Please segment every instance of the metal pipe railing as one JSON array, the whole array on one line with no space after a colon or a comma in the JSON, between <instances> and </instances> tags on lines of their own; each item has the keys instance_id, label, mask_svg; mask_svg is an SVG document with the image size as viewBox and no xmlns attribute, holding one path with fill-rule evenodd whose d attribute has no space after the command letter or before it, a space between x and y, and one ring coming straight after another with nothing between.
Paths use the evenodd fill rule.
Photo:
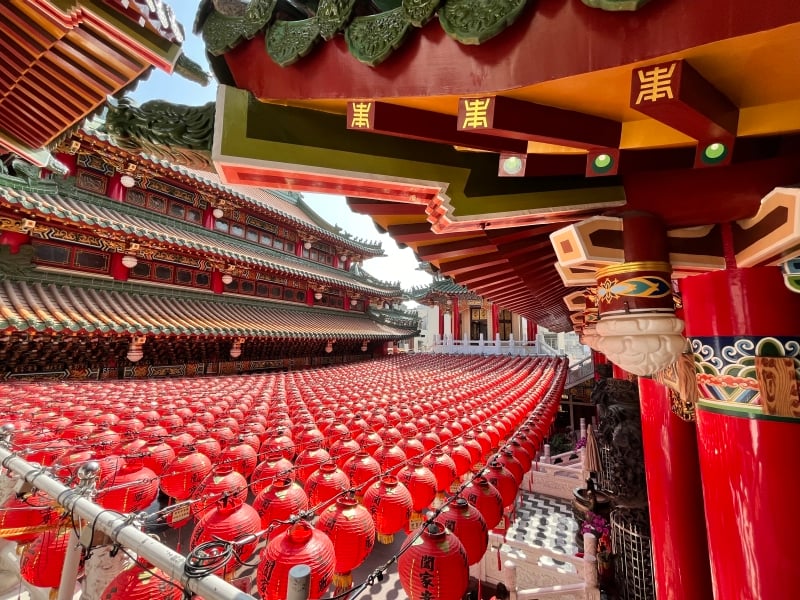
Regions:
<instances>
[{"instance_id":1,"label":"metal pipe railing","mask_svg":"<svg viewBox=\"0 0 800 600\"><path fill-rule=\"evenodd\" d=\"M16 473L26 481L55 500L69 513L90 523L95 530L105 533L114 543L126 547L158 568L170 579L182 587L201 596L207 600L255 600L254 597L241 591L226 581L214 575L208 575L196 578L187 576L184 570L186 558L179 554L136 527L128 516L108 511L87 498L82 497L78 491L65 485L49 476L39 465L32 464L15 455L9 447L8 435L0 443L0 463L5 468Z\"/></svg>"}]
</instances>

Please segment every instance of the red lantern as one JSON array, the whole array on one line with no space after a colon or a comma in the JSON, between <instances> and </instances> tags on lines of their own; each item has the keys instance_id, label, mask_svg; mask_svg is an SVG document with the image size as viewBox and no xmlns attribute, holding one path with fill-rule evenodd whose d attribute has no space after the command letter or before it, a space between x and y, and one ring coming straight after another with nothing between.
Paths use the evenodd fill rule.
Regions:
<instances>
[{"instance_id":1,"label":"red lantern","mask_svg":"<svg viewBox=\"0 0 800 600\"><path fill-rule=\"evenodd\" d=\"M509 471L516 482L517 488L521 485L525 472L523 466L515 457L512 451L507 449L503 449L492 457L492 461L501 465Z\"/></svg>"},{"instance_id":2,"label":"red lantern","mask_svg":"<svg viewBox=\"0 0 800 600\"><path fill-rule=\"evenodd\" d=\"M294 515L297 515L308 509L308 498L303 488L289 478L279 478L270 486L263 489L256 497L253 502L253 506L260 516L262 529L274 525L268 537L273 538L287 529L288 525L276 523L279 521L285 521Z\"/></svg>"},{"instance_id":3,"label":"red lantern","mask_svg":"<svg viewBox=\"0 0 800 600\"><path fill-rule=\"evenodd\" d=\"M287 477L294 480L294 465L281 454L277 454L269 458L258 464L251 477L251 487L253 494L257 495L266 487L272 484L276 477Z\"/></svg>"},{"instance_id":4,"label":"red lantern","mask_svg":"<svg viewBox=\"0 0 800 600\"><path fill-rule=\"evenodd\" d=\"M469 572L466 552L457 537L442 526L435 523L428 526L398 559L398 569L401 583L409 600L425 600L432 598L439 600L460 600L466 592L469 581Z\"/></svg>"},{"instance_id":5,"label":"red lantern","mask_svg":"<svg viewBox=\"0 0 800 600\"><path fill-rule=\"evenodd\" d=\"M316 448L310 448L303 451L297 456L294 463L297 480L304 484L312 473L318 469L321 464L330 460L330 455L324 448L318 447Z\"/></svg>"},{"instance_id":6,"label":"red lantern","mask_svg":"<svg viewBox=\"0 0 800 600\"><path fill-rule=\"evenodd\" d=\"M403 450L407 458L410 459L421 456L425 453L425 448L421 441L413 437L407 437L399 441L397 445L401 450Z\"/></svg>"},{"instance_id":7,"label":"red lantern","mask_svg":"<svg viewBox=\"0 0 800 600\"><path fill-rule=\"evenodd\" d=\"M220 442L214 438L210 437L204 437L206 438L199 439L195 441L194 446L195 450L207 456L212 463L216 463L222 454L222 448Z\"/></svg>"},{"instance_id":8,"label":"red lantern","mask_svg":"<svg viewBox=\"0 0 800 600\"><path fill-rule=\"evenodd\" d=\"M189 499L200 484L211 471L211 461L203 454L184 448L179 456L170 464L162 475L160 481L160 488L166 495L176 500L180 501Z\"/></svg>"},{"instance_id":9,"label":"red lantern","mask_svg":"<svg viewBox=\"0 0 800 600\"><path fill-rule=\"evenodd\" d=\"M59 526L60 513L56 508L55 503L52 499L42 493L30 494L24 499L19 498L15 495L10 496L0 509L0 538L21 544L25 544L35 539L38 534L51 529L55 529Z\"/></svg>"},{"instance_id":10,"label":"red lantern","mask_svg":"<svg viewBox=\"0 0 800 600\"><path fill-rule=\"evenodd\" d=\"M521 465L523 469L523 473L527 473L531 469L533 461L533 457L522 443L516 439L514 439L505 447L510 450L516 459Z\"/></svg>"},{"instance_id":11,"label":"red lantern","mask_svg":"<svg viewBox=\"0 0 800 600\"><path fill-rule=\"evenodd\" d=\"M315 507L328 501L349 488L350 482L346 474L336 466L335 462L328 462L322 464L319 469L310 475L305 483L304 488L308 496L310 506Z\"/></svg>"},{"instance_id":12,"label":"red lantern","mask_svg":"<svg viewBox=\"0 0 800 600\"><path fill-rule=\"evenodd\" d=\"M407 488L394 476L385 476L371 485L364 494L364 505L373 517L376 527L378 541L383 544L391 544L394 539L394 534L400 531L408 524L413 508L413 501Z\"/></svg>"},{"instance_id":13,"label":"red lantern","mask_svg":"<svg viewBox=\"0 0 800 600\"><path fill-rule=\"evenodd\" d=\"M452 459L456 469L456 476L460 477L470 471L475 461L474 457L470 450L461 443L460 440L452 440L445 450L450 457Z\"/></svg>"},{"instance_id":14,"label":"red lantern","mask_svg":"<svg viewBox=\"0 0 800 600\"><path fill-rule=\"evenodd\" d=\"M357 497L363 497L363 487L381 473L380 467L377 461L367 452L362 450L346 461L343 470L348 477L353 487L357 488Z\"/></svg>"},{"instance_id":15,"label":"red lantern","mask_svg":"<svg viewBox=\"0 0 800 600\"><path fill-rule=\"evenodd\" d=\"M159 569L146 562L140 557L134 565L118 574L106 587L101 596L101 600L150 600L156 598L160 600L182 600L183 592L181 588L169 582L167 576Z\"/></svg>"},{"instance_id":16,"label":"red lantern","mask_svg":"<svg viewBox=\"0 0 800 600\"><path fill-rule=\"evenodd\" d=\"M105 483L106 487L99 489L97 495L97 503L105 508L112 509L122 513L137 512L144 510L155 500L158 494L158 478L152 470L144 466L141 458L136 457L128 459L112 477Z\"/></svg>"},{"instance_id":17,"label":"red lantern","mask_svg":"<svg viewBox=\"0 0 800 600\"><path fill-rule=\"evenodd\" d=\"M435 499L437 488L437 482L435 476L431 470L423 465L420 461L412 461L400 470L397 476L400 482L404 484L410 492L412 499L412 507L414 512L421 513L426 510Z\"/></svg>"},{"instance_id":18,"label":"red lantern","mask_svg":"<svg viewBox=\"0 0 800 600\"><path fill-rule=\"evenodd\" d=\"M488 529L485 521L480 512L463 498L457 498L442 508L435 520L450 531L455 534L464 547L469 565L475 564L481 560L488 546Z\"/></svg>"},{"instance_id":19,"label":"red lantern","mask_svg":"<svg viewBox=\"0 0 800 600\"><path fill-rule=\"evenodd\" d=\"M31 543L24 547L20 560L20 574L25 581L34 586L49 588L58 588L69 542L71 529L64 529L47 531L38 535Z\"/></svg>"},{"instance_id":20,"label":"red lantern","mask_svg":"<svg viewBox=\"0 0 800 600\"><path fill-rule=\"evenodd\" d=\"M241 442L225 448L220 457L220 462L227 462L231 463L233 470L238 472L246 478L251 476L258 462L256 451L247 443Z\"/></svg>"},{"instance_id":21,"label":"red lantern","mask_svg":"<svg viewBox=\"0 0 800 600\"><path fill-rule=\"evenodd\" d=\"M264 441L259 449L259 455L269 454L272 451L279 451L286 459L291 460L295 454L295 446L293 440L288 434L288 430L282 428L278 428L273 435L269 437Z\"/></svg>"},{"instance_id":22,"label":"red lantern","mask_svg":"<svg viewBox=\"0 0 800 600\"><path fill-rule=\"evenodd\" d=\"M456 466L452 458L444 454L441 450L438 449L433 451L423 459L423 464L433 472L437 481L437 491L442 495L450 490L450 487L457 478L457 471Z\"/></svg>"},{"instance_id":23,"label":"red lantern","mask_svg":"<svg viewBox=\"0 0 800 600\"><path fill-rule=\"evenodd\" d=\"M201 518L193 530L189 546L194 549L203 544L217 539L231 542L256 533L260 527L261 520L255 509L237 497L224 497ZM237 559L245 561L254 553L259 539L254 538L251 542L237 546ZM238 565L234 564L226 564L221 570L232 572ZM212 556L214 551L209 551Z\"/></svg>"},{"instance_id":24,"label":"red lantern","mask_svg":"<svg viewBox=\"0 0 800 600\"><path fill-rule=\"evenodd\" d=\"M261 554L257 574L257 587L262 600L284 600L287 596L288 579L291 568L300 564L308 565L311 570L311 578L309 586L309 600L316 600L324 595L332 580L335 568L335 550L332 542L323 532L313 528L306 521L298 521L288 530L270 541Z\"/></svg>"},{"instance_id":25,"label":"red lantern","mask_svg":"<svg viewBox=\"0 0 800 600\"><path fill-rule=\"evenodd\" d=\"M142 458L143 465L151 470L158 476L162 475L169 465L175 460L176 454L174 450L169 445L164 442L159 442L147 446L144 451L146 454Z\"/></svg>"},{"instance_id":26,"label":"red lantern","mask_svg":"<svg viewBox=\"0 0 800 600\"><path fill-rule=\"evenodd\" d=\"M497 489L501 496L504 507L508 507L514 504L519 487L513 475L499 463L494 460L488 467L485 473L486 479Z\"/></svg>"},{"instance_id":27,"label":"red lantern","mask_svg":"<svg viewBox=\"0 0 800 600\"><path fill-rule=\"evenodd\" d=\"M384 444L376 450L373 456L379 463L382 472L390 471L393 467L406 461L407 459L406 454L393 442L387 442L382 443Z\"/></svg>"},{"instance_id":28,"label":"red lantern","mask_svg":"<svg viewBox=\"0 0 800 600\"><path fill-rule=\"evenodd\" d=\"M336 503L321 512L316 527L325 533L332 541L336 559L333 579L335 587L335 594L351 589L353 581L351 572L362 564L371 551L375 544L376 532L374 522L369 512L352 497L345 496L338 499Z\"/></svg>"},{"instance_id":29,"label":"red lantern","mask_svg":"<svg viewBox=\"0 0 800 600\"><path fill-rule=\"evenodd\" d=\"M496 527L502 520L504 507L502 497L497 489L483 477L477 477L468 484L462 489L461 496L464 498L480 512L486 522L487 528L492 529Z\"/></svg>"},{"instance_id":30,"label":"red lantern","mask_svg":"<svg viewBox=\"0 0 800 600\"><path fill-rule=\"evenodd\" d=\"M344 468L345 463L361 449L359 444L348 434L342 436L330 446L329 453L339 467Z\"/></svg>"},{"instance_id":31,"label":"red lantern","mask_svg":"<svg viewBox=\"0 0 800 600\"><path fill-rule=\"evenodd\" d=\"M248 490L247 481L242 474L234 470L230 464L224 463L216 466L210 475L205 478L198 486L192 496L196 501L191 506L191 514L198 520L215 506L222 495L235 497L243 502L247 499Z\"/></svg>"}]
</instances>

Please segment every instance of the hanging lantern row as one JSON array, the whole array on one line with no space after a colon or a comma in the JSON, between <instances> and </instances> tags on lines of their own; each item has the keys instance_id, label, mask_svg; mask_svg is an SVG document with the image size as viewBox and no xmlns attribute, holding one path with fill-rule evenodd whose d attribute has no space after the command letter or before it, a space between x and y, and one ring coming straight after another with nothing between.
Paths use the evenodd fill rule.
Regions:
<instances>
[{"instance_id":1,"label":"hanging lantern row","mask_svg":"<svg viewBox=\"0 0 800 600\"><path fill-rule=\"evenodd\" d=\"M195 380L131 382L127 389L116 382L12 386L9 398L0 400L0 416L16 425L15 449L48 465L65 478L90 457L101 464L97 503L120 512L144 511L160 489L177 503L191 501L191 510L175 512L169 524L176 527L197 519L191 545L200 548L214 538L231 539L269 528L269 544L283 536L281 544L303 545L315 537L301 524L273 526L313 507L330 503L319 512L332 518L323 539L345 539L334 519L339 513L368 515L375 532L362 522L357 552L349 554L334 543L331 573L319 575L319 586L335 580L337 589L346 590L362 550L423 522L427 508L459 488L461 499L481 515L486 531L500 524L556 412L567 370L561 359L445 357L413 355L391 363L369 363L372 379L348 365L327 370L324 386L311 371L240 378L206 378L200 391ZM480 527L470 523L470 510L457 500L438 516L464 535L468 565L480 551ZM53 507L40 508L37 517L13 510L9 499L0 510L0 530L12 529L15 514L26 527L43 527ZM270 590L269 560L261 558L258 587L263 597L284 592ZM394 374L374 367L383 364L394 369L406 362L415 369ZM249 488L256 495L252 507L244 503ZM469 479L487 463L484 477ZM340 496L353 488L359 497ZM434 535L428 530L419 540ZM249 555L245 546L238 555Z\"/></svg>"}]
</instances>

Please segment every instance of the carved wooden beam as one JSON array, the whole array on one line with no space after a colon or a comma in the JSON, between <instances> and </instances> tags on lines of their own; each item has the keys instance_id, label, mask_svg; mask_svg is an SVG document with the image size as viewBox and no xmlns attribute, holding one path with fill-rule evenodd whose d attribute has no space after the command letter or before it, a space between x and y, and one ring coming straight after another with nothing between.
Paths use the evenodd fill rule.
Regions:
<instances>
[{"instance_id":1,"label":"carved wooden beam","mask_svg":"<svg viewBox=\"0 0 800 600\"><path fill-rule=\"evenodd\" d=\"M484 96L459 99L458 122L458 130L480 132L515 139L541 142L584 149L605 148L615 148L619 146L622 128L621 123L608 119L574 111L524 101L502 96Z\"/></svg>"},{"instance_id":2,"label":"carved wooden beam","mask_svg":"<svg viewBox=\"0 0 800 600\"><path fill-rule=\"evenodd\" d=\"M681 59L633 69L630 103L631 107L697 140L698 145L695 157L695 167L730 164L738 124L739 108L720 91L704 78L685 60Z\"/></svg>"},{"instance_id":3,"label":"carved wooden beam","mask_svg":"<svg viewBox=\"0 0 800 600\"><path fill-rule=\"evenodd\" d=\"M457 126L458 120L456 116L376 101L359 100L347 102L347 128L384 134L393 136L471 148L493 152L525 152L527 148L527 141L469 131L458 130Z\"/></svg>"}]
</instances>

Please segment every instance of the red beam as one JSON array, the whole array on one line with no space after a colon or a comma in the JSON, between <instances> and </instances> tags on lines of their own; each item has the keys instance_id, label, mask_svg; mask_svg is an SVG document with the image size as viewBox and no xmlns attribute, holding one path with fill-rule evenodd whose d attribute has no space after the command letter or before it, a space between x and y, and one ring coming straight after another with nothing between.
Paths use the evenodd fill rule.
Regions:
<instances>
[{"instance_id":1,"label":"red beam","mask_svg":"<svg viewBox=\"0 0 800 600\"><path fill-rule=\"evenodd\" d=\"M492 253L497 250L493 243L486 242L484 237L482 243L476 243L476 239L470 239L454 242L421 246L417 250L417 255L424 261L458 257L467 254Z\"/></svg>"}]
</instances>

